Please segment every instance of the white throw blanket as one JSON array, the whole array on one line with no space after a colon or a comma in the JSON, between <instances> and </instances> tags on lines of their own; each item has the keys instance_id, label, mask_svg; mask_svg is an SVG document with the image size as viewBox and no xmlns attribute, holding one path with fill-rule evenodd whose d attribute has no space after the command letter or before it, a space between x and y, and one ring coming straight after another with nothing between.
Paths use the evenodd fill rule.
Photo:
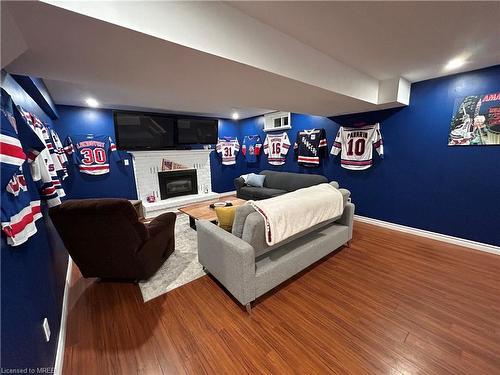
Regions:
<instances>
[{"instance_id":1,"label":"white throw blanket","mask_svg":"<svg viewBox=\"0 0 500 375\"><path fill-rule=\"evenodd\" d=\"M258 201L248 201L264 218L266 228L266 243L271 246L288 238L317 224L342 215L343 211L343 198L341 192L328 183L324 183L310 187L301 189L272 198Z\"/></svg>"}]
</instances>

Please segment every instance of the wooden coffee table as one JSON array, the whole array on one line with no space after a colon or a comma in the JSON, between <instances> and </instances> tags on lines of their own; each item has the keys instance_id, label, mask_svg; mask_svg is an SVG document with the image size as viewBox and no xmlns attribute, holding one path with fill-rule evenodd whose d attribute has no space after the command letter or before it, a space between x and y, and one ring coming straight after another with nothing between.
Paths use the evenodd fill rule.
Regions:
<instances>
[{"instance_id":1,"label":"wooden coffee table","mask_svg":"<svg viewBox=\"0 0 500 375\"><path fill-rule=\"evenodd\" d=\"M213 222L217 222L217 216L214 208L210 208L210 204L218 202L230 201L235 206L240 206L246 203L246 200L240 199L233 196L229 196L214 200L209 200L194 204L179 208L179 211L189 216L190 224L191 228L196 229L196 220L208 220Z\"/></svg>"}]
</instances>

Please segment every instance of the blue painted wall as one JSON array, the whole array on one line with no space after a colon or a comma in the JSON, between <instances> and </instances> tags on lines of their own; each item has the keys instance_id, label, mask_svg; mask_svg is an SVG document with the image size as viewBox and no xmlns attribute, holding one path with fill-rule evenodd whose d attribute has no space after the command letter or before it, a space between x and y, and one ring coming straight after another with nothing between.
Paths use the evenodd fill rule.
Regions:
<instances>
[{"instance_id":1,"label":"blue painted wall","mask_svg":"<svg viewBox=\"0 0 500 375\"><path fill-rule=\"evenodd\" d=\"M108 174L95 176L80 173L74 165L69 166L69 177L63 181L63 186L69 199L98 198L116 198L137 199L134 173L130 154L120 151L121 158L130 160L128 166L121 162L110 162L110 171ZM97 109L69 106L57 106L57 110L60 118L54 122L54 128L63 142L70 135L91 133L97 135L105 135L110 136L115 141L114 127L112 110L106 109Z\"/></svg>"},{"instance_id":2,"label":"blue painted wall","mask_svg":"<svg viewBox=\"0 0 500 375\"><path fill-rule=\"evenodd\" d=\"M12 368L25 368L50 367L54 365L60 322L68 255L45 210L44 219L36 221L38 232L24 244L16 247L9 247L2 236L1 241L1 365L3 369ZM2 87L9 93L16 104L33 113L44 121L50 122L49 118L11 76L2 72ZM50 342L46 344L42 329L42 320L48 318L52 333Z\"/></svg>"},{"instance_id":3,"label":"blue painted wall","mask_svg":"<svg viewBox=\"0 0 500 375\"><path fill-rule=\"evenodd\" d=\"M375 155L375 166L365 171L350 171L340 167L339 157L329 156L319 168L305 168L297 165L290 150L285 166L277 167L270 166L263 156L256 165L247 165L240 152L237 159L237 166L223 167L219 158L213 160L212 174L217 180L213 182L214 190L220 192L234 190L233 178L242 174L267 169L322 174L351 190L353 199L357 207L357 214L386 221L490 244L500 245L500 231L497 226L500 219L500 205L498 199L500 180L500 146L447 147L449 126L455 99L467 95L500 91L500 65L490 68L421 82L413 84L410 106L402 108L334 118L335 121L322 117L297 114L292 114L292 130L287 131L293 145L297 130L321 127L326 129L330 149L340 123L351 124L363 121L380 121L385 147L385 157L382 161ZM244 135L259 134L264 140L263 117L257 117L239 121L238 137L241 143Z\"/></svg>"},{"instance_id":4,"label":"blue painted wall","mask_svg":"<svg viewBox=\"0 0 500 375\"><path fill-rule=\"evenodd\" d=\"M21 87L37 104L44 113L44 114L54 120L58 118L58 114L54 103L46 86L42 79L35 77L26 76L20 75L11 75Z\"/></svg>"},{"instance_id":5,"label":"blue painted wall","mask_svg":"<svg viewBox=\"0 0 500 375\"><path fill-rule=\"evenodd\" d=\"M234 188L233 180L241 175L241 168L239 165L235 166L226 166L221 164L220 156L213 150L210 155L210 159L212 183L212 191L219 192L232 191ZM240 135L238 122L231 120L219 120L219 137L224 137L229 136L234 137Z\"/></svg>"},{"instance_id":6,"label":"blue painted wall","mask_svg":"<svg viewBox=\"0 0 500 375\"><path fill-rule=\"evenodd\" d=\"M110 173L102 176L92 176L79 173L75 166L70 166L69 171L70 176L62 182L69 199L96 198L116 197L130 199L137 199L136 187L131 155L120 150L121 158L126 158L130 161L128 167L122 162L115 162L110 165ZM94 109L83 107L57 105L57 110L60 118L53 123L55 129L63 141L69 135L90 133L111 136L113 140L116 140L114 129L113 111L109 109ZM225 119L219 119L219 136L237 135L238 127L236 121ZM223 175L231 172L220 168L213 168L212 172L217 185L224 180ZM217 164L215 152L211 153L212 164ZM202 145L190 145L193 149L202 148Z\"/></svg>"}]
</instances>

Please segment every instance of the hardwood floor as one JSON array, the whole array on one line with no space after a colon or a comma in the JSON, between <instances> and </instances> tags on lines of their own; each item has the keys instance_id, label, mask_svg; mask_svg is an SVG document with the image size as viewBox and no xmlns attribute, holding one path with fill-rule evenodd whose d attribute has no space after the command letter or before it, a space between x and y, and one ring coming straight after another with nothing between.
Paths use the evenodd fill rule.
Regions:
<instances>
[{"instance_id":1,"label":"hardwood floor","mask_svg":"<svg viewBox=\"0 0 500 375\"><path fill-rule=\"evenodd\" d=\"M104 283L82 279L78 271L74 270L71 290L63 374L233 374L256 373L279 374L297 373L320 374L324 373L343 374L500 374L500 257L357 222L351 248L344 248L321 261L257 301L250 316L210 277L204 277L144 304L138 287L132 284Z\"/></svg>"}]
</instances>

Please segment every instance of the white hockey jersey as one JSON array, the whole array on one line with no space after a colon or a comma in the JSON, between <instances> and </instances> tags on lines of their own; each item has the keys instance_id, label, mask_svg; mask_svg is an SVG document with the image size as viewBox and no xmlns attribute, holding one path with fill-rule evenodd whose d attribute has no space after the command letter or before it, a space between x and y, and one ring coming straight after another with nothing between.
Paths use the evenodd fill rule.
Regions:
<instances>
[{"instance_id":1,"label":"white hockey jersey","mask_svg":"<svg viewBox=\"0 0 500 375\"><path fill-rule=\"evenodd\" d=\"M359 128L350 128L340 127L336 136L333 146L330 153L337 156L341 151L341 166L346 169L355 170L363 170L371 167L373 163L373 147L377 151L379 155L383 157L383 143L379 123Z\"/></svg>"},{"instance_id":2,"label":"white hockey jersey","mask_svg":"<svg viewBox=\"0 0 500 375\"><path fill-rule=\"evenodd\" d=\"M41 185L40 190L41 198L46 201L49 207L53 207L60 204L61 202L60 198L64 197L65 195L49 150L45 141L43 132L44 126L42 122L35 116L19 107L19 111L25 121L31 128L39 138L45 148L40 152L40 156L35 159L30 165L31 173L34 181L39 181Z\"/></svg>"},{"instance_id":3,"label":"white hockey jersey","mask_svg":"<svg viewBox=\"0 0 500 375\"><path fill-rule=\"evenodd\" d=\"M53 150L53 158L56 157L59 163L54 162L56 165L56 169L61 179L64 180L68 175L67 170L67 166L68 160L62 143L56 131L50 128L47 128L49 133L50 139L52 140ZM61 169L57 170L57 165L59 165Z\"/></svg>"},{"instance_id":4,"label":"white hockey jersey","mask_svg":"<svg viewBox=\"0 0 500 375\"><path fill-rule=\"evenodd\" d=\"M216 152L221 154L222 160L222 165L232 165L236 164L236 156L240 149L240 146L237 137L231 137L227 136L227 137L218 138L218 142L216 146Z\"/></svg>"},{"instance_id":5,"label":"white hockey jersey","mask_svg":"<svg viewBox=\"0 0 500 375\"><path fill-rule=\"evenodd\" d=\"M67 158L66 158L61 144L58 148L55 143L55 138L60 142L59 138L53 129L50 129L46 124L42 124L41 128L44 141L48 149L53 163L55 168L56 173L60 180L64 180L67 176L67 170L64 163L67 162ZM64 156L64 158L61 157L61 151ZM61 190L63 188L60 186Z\"/></svg>"},{"instance_id":6,"label":"white hockey jersey","mask_svg":"<svg viewBox=\"0 0 500 375\"><path fill-rule=\"evenodd\" d=\"M268 157L268 163L272 165L283 165L285 162L286 156L291 145L287 134L288 133L284 132L279 134L268 134L266 137L263 148L264 148L264 152Z\"/></svg>"}]
</instances>

